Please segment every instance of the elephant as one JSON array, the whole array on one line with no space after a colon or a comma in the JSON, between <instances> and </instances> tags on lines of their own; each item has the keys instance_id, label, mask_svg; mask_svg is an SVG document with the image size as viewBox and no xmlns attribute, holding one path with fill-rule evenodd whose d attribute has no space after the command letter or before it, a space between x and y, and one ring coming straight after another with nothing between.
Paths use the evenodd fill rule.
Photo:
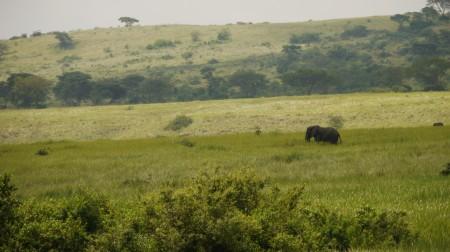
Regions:
<instances>
[{"instance_id":1,"label":"elephant","mask_svg":"<svg viewBox=\"0 0 450 252\"><path fill-rule=\"evenodd\" d=\"M305 136L305 141L310 142L310 138L314 138L315 142L328 142L334 144L342 143L342 139L339 133L335 128L329 127L320 127L319 125L315 125L307 128Z\"/></svg>"}]
</instances>

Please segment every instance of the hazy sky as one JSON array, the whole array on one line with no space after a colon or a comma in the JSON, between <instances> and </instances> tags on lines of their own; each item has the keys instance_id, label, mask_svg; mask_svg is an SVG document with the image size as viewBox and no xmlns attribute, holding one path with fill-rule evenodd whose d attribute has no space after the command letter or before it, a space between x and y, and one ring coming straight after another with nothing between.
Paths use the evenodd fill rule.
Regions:
<instances>
[{"instance_id":1,"label":"hazy sky","mask_svg":"<svg viewBox=\"0 0 450 252\"><path fill-rule=\"evenodd\" d=\"M39 30L43 32L59 30L64 31L97 27L119 26L118 18L122 16L129 16L139 19L143 25L162 24L218 24L233 23L237 21L258 22L266 21L273 22L285 22L355 17L382 15L388 15L410 11L417 11L426 5L426 0L304 0L25 0L24 0L0 0L0 39L8 38L12 36Z\"/></svg>"}]
</instances>

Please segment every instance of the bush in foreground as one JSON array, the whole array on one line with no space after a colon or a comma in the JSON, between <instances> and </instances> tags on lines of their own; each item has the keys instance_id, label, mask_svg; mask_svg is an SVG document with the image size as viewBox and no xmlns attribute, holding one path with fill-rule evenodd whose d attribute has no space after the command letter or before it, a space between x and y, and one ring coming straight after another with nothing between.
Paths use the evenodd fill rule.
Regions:
<instances>
[{"instance_id":1,"label":"bush in foreground","mask_svg":"<svg viewBox=\"0 0 450 252\"><path fill-rule=\"evenodd\" d=\"M253 172L242 171L223 174L217 171L213 173L203 173L181 188L171 185L160 191L148 195L143 203L122 210L122 214L110 210L108 202L98 195L82 192L65 199L46 202L27 201L21 205L12 198L14 187L10 185L9 177L4 177L1 181L0 217L2 232L0 236L2 243L1 249L5 251L136 251L346 251L357 248L368 249L393 247L410 244L416 239L416 235L408 228L404 213L386 211L380 212L368 207L358 210L355 215L345 215L320 207L315 207L302 200L303 188L297 187L284 191L275 186L269 186L266 180L257 176Z\"/></svg>"}]
</instances>

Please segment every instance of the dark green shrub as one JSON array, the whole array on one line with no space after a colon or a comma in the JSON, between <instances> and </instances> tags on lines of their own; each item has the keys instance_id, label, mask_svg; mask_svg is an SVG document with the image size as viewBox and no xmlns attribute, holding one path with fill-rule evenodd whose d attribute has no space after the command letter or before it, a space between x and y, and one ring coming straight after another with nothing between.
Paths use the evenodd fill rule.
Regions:
<instances>
[{"instance_id":1,"label":"dark green shrub","mask_svg":"<svg viewBox=\"0 0 450 252\"><path fill-rule=\"evenodd\" d=\"M262 134L262 131L260 127L258 126L257 128L256 126L255 133L258 137L259 136Z\"/></svg>"},{"instance_id":2,"label":"dark green shrub","mask_svg":"<svg viewBox=\"0 0 450 252\"><path fill-rule=\"evenodd\" d=\"M54 32L55 37L58 41L59 42L58 45L60 49L65 49L63 50L72 49L75 47L75 43L74 42L68 33L64 32Z\"/></svg>"},{"instance_id":3,"label":"dark green shrub","mask_svg":"<svg viewBox=\"0 0 450 252\"><path fill-rule=\"evenodd\" d=\"M152 44L147 45L146 49L147 48L149 50L165 48L171 48L176 47L176 43L170 40L160 39L159 39Z\"/></svg>"},{"instance_id":4,"label":"dark green shrub","mask_svg":"<svg viewBox=\"0 0 450 252\"><path fill-rule=\"evenodd\" d=\"M410 243L417 238L417 234L411 232L405 219L406 214L402 212L398 212L388 211L379 213L370 207L366 207L359 210L356 214L356 216L351 219L351 227L349 232L352 238L352 245L362 248L370 248L394 246L404 243Z\"/></svg>"},{"instance_id":5,"label":"dark green shrub","mask_svg":"<svg viewBox=\"0 0 450 252\"><path fill-rule=\"evenodd\" d=\"M183 145L183 146L191 148L195 146L195 143L186 138L183 138L180 142L179 140L179 144Z\"/></svg>"},{"instance_id":6,"label":"dark green shrub","mask_svg":"<svg viewBox=\"0 0 450 252\"><path fill-rule=\"evenodd\" d=\"M183 59L188 60L192 58L193 57L193 53L191 52L186 52L181 55Z\"/></svg>"},{"instance_id":7,"label":"dark green shrub","mask_svg":"<svg viewBox=\"0 0 450 252\"><path fill-rule=\"evenodd\" d=\"M285 192L275 187L268 188L267 181L248 171L221 174L217 171L213 173L205 173L196 178L184 188L176 189L171 187L151 196L146 203L145 217L136 219L132 225L135 233L133 237L142 231L157 249L164 251L322 251L326 250L345 251L355 248L394 246L412 241L416 238L408 228L402 213L390 212L379 213L372 209L365 208L357 212L356 216L344 216L323 208L313 207L302 201L303 188L293 188Z\"/></svg>"},{"instance_id":8,"label":"dark green shrub","mask_svg":"<svg viewBox=\"0 0 450 252\"><path fill-rule=\"evenodd\" d=\"M62 214L63 218L67 219L71 218L79 220L87 233L92 234L101 231L104 226L105 217L109 212L109 208L106 199L95 194L83 191L80 191L66 203L62 210Z\"/></svg>"},{"instance_id":9,"label":"dark green shrub","mask_svg":"<svg viewBox=\"0 0 450 252\"><path fill-rule=\"evenodd\" d=\"M20 227L14 238L15 242L11 249L18 251L84 251L88 244L88 236L80 219L64 216L62 212L62 202L53 201L42 203L31 201L22 207L20 213L23 223Z\"/></svg>"},{"instance_id":10,"label":"dark green shrub","mask_svg":"<svg viewBox=\"0 0 450 252\"><path fill-rule=\"evenodd\" d=\"M36 155L43 156L45 156L49 154L48 150L46 149L39 149L36 153Z\"/></svg>"},{"instance_id":11,"label":"dark green shrub","mask_svg":"<svg viewBox=\"0 0 450 252\"><path fill-rule=\"evenodd\" d=\"M16 227L20 221L18 214L18 210L20 203L14 196L14 192L17 190L15 186L11 184L11 180L9 175L5 174L0 177L0 250L4 251L7 250L8 246L15 241L12 238L16 231Z\"/></svg>"},{"instance_id":12,"label":"dark green shrub","mask_svg":"<svg viewBox=\"0 0 450 252\"><path fill-rule=\"evenodd\" d=\"M220 63L217 59L213 58L209 60L208 63L209 64L216 64Z\"/></svg>"},{"instance_id":13,"label":"dark green shrub","mask_svg":"<svg viewBox=\"0 0 450 252\"><path fill-rule=\"evenodd\" d=\"M178 115L171 121L169 123L165 128L165 130L169 130L176 131L189 126L189 125L193 123L193 119L187 116L183 115Z\"/></svg>"},{"instance_id":14,"label":"dark green shrub","mask_svg":"<svg viewBox=\"0 0 450 252\"><path fill-rule=\"evenodd\" d=\"M295 34L291 35L290 42L292 44L308 44L318 42L320 42L320 33L305 33L299 35Z\"/></svg>"},{"instance_id":15,"label":"dark green shrub","mask_svg":"<svg viewBox=\"0 0 450 252\"><path fill-rule=\"evenodd\" d=\"M366 37L369 33L369 31L366 26L360 25L353 27L345 30L341 35L342 38L346 39L354 37L356 38L361 37Z\"/></svg>"},{"instance_id":16,"label":"dark green shrub","mask_svg":"<svg viewBox=\"0 0 450 252\"><path fill-rule=\"evenodd\" d=\"M439 173L443 176L449 176L450 174L450 163L448 163L446 168Z\"/></svg>"},{"instance_id":17,"label":"dark green shrub","mask_svg":"<svg viewBox=\"0 0 450 252\"><path fill-rule=\"evenodd\" d=\"M221 31L217 34L217 40L221 42L231 41L231 33L227 30L225 29Z\"/></svg>"}]
</instances>

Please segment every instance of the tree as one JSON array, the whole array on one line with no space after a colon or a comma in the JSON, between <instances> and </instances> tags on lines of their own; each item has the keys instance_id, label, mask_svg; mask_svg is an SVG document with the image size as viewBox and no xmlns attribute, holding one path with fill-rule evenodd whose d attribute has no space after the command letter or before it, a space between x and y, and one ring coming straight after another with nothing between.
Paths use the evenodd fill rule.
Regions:
<instances>
[{"instance_id":1,"label":"tree","mask_svg":"<svg viewBox=\"0 0 450 252\"><path fill-rule=\"evenodd\" d=\"M403 29L404 28L404 24L409 21L410 17L406 15L398 14L395 15L390 17L391 20L398 23L399 25L399 30Z\"/></svg>"},{"instance_id":2,"label":"tree","mask_svg":"<svg viewBox=\"0 0 450 252\"><path fill-rule=\"evenodd\" d=\"M55 96L65 104L70 105L79 105L83 101L89 100L92 87L91 75L77 71L75 72L69 72L57 77L59 80L54 89Z\"/></svg>"},{"instance_id":3,"label":"tree","mask_svg":"<svg viewBox=\"0 0 450 252\"><path fill-rule=\"evenodd\" d=\"M346 29L341 35L342 38L346 39L354 37L366 37L369 33L369 31L366 26L360 25L359 25L352 28Z\"/></svg>"},{"instance_id":4,"label":"tree","mask_svg":"<svg viewBox=\"0 0 450 252\"><path fill-rule=\"evenodd\" d=\"M439 13L434 8L430 7L426 7L422 9L422 12L425 17L428 21L432 21L437 19L439 17Z\"/></svg>"},{"instance_id":5,"label":"tree","mask_svg":"<svg viewBox=\"0 0 450 252\"><path fill-rule=\"evenodd\" d=\"M6 82L2 81L0 83L0 102L2 102L2 106L1 104L0 108L6 108L7 106L8 99L9 95L9 88Z\"/></svg>"},{"instance_id":6,"label":"tree","mask_svg":"<svg viewBox=\"0 0 450 252\"><path fill-rule=\"evenodd\" d=\"M201 36L200 32L196 31L194 31L191 33L191 38L193 43L201 41L200 40L200 34Z\"/></svg>"},{"instance_id":7,"label":"tree","mask_svg":"<svg viewBox=\"0 0 450 252\"><path fill-rule=\"evenodd\" d=\"M126 24L125 25L125 27L131 27L134 23L138 23L139 21L139 20L134 18L128 17L120 17L118 20L122 23Z\"/></svg>"},{"instance_id":8,"label":"tree","mask_svg":"<svg viewBox=\"0 0 450 252\"><path fill-rule=\"evenodd\" d=\"M429 91L439 91L446 90L446 84L444 81L444 77L446 76L446 72L450 69L450 61L442 58L421 58L412 64L410 70L413 77L424 85L424 90Z\"/></svg>"},{"instance_id":9,"label":"tree","mask_svg":"<svg viewBox=\"0 0 450 252\"><path fill-rule=\"evenodd\" d=\"M225 30L220 31L217 36L217 40L223 42L232 40L231 39L231 34L228 30L224 29Z\"/></svg>"},{"instance_id":10,"label":"tree","mask_svg":"<svg viewBox=\"0 0 450 252\"><path fill-rule=\"evenodd\" d=\"M322 70L302 68L295 71L289 72L282 75L281 78L284 84L289 86L293 88L298 91L302 91L307 93L309 96L315 89L319 89L320 92L324 92L329 85L334 81L331 75L329 75L326 71Z\"/></svg>"},{"instance_id":11,"label":"tree","mask_svg":"<svg viewBox=\"0 0 450 252\"><path fill-rule=\"evenodd\" d=\"M450 9L450 0L427 0L427 5L434 8L441 16L447 15L446 14Z\"/></svg>"},{"instance_id":12,"label":"tree","mask_svg":"<svg viewBox=\"0 0 450 252\"><path fill-rule=\"evenodd\" d=\"M90 93L90 98L94 104L109 103L115 103L126 97L127 91L121 84L120 80L114 79L105 79L94 82L92 89Z\"/></svg>"},{"instance_id":13,"label":"tree","mask_svg":"<svg viewBox=\"0 0 450 252\"><path fill-rule=\"evenodd\" d=\"M266 88L267 80L265 75L256 72L252 70L238 70L229 77L229 82L230 86L238 86L240 89L240 93L242 97L254 97L258 94L262 92Z\"/></svg>"},{"instance_id":14,"label":"tree","mask_svg":"<svg viewBox=\"0 0 450 252\"><path fill-rule=\"evenodd\" d=\"M4 87L7 93L6 100L19 107L40 107L44 106L49 94L51 82L41 77L26 73L11 74L6 83L7 87Z\"/></svg>"},{"instance_id":15,"label":"tree","mask_svg":"<svg viewBox=\"0 0 450 252\"><path fill-rule=\"evenodd\" d=\"M145 80L145 77L137 74L131 74L120 80L120 86L124 88L126 91L126 96L127 102L132 103L138 103L140 98L139 89L138 91L139 85L140 83Z\"/></svg>"},{"instance_id":16,"label":"tree","mask_svg":"<svg viewBox=\"0 0 450 252\"><path fill-rule=\"evenodd\" d=\"M6 44L0 43L0 62L3 58L5 54L6 56L7 49L8 51L8 46Z\"/></svg>"},{"instance_id":17,"label":"tree","mask_svg":"<svg viewBox=\"0 0 450 252\"><path fill-rule=\"evenodd\" d=\"M201 74L204 79L208 79L212 77L213 77L214 73L214 72L216 69L214 67L210 66L206 66L202 68L201 67L200 72Z\"/></svg>"},{"instance_id":18,"label":"tree","mask_svg":"<svg viewBox=\"0 0 450 252\"><path fill-rule=\"evenodd\" d=\"M163 102L168 101L174 90L172 86L171 77L160 74L156 74L146 79L140 83L138 88L140 100L140 102Z\"/></svg>"},{"instance_id":19,"label":"tree","mask_svg":"<svg viewBox=\"0 0 450 252\"><path fill-rule=\"evenodd\" d=\"M59 48L63 49L65 50L74 48L75 45L72 39L67 32L55 32L54 34L56 39L59 41L59 45L58 43Z\"/></svg>"},{"instance_id":20,"label":"tree","mask_svg":"<svg viewBox=\"0 0 450 252\"><path fill-rule=\"evenodd\" d=\"M208 83L207 90L208 97L212 99L220 99L227 98L228 89L226 81L226 79L219 77L211 76L213 77L211 77L207 79Z\"/></svg>"}]
</instances>

